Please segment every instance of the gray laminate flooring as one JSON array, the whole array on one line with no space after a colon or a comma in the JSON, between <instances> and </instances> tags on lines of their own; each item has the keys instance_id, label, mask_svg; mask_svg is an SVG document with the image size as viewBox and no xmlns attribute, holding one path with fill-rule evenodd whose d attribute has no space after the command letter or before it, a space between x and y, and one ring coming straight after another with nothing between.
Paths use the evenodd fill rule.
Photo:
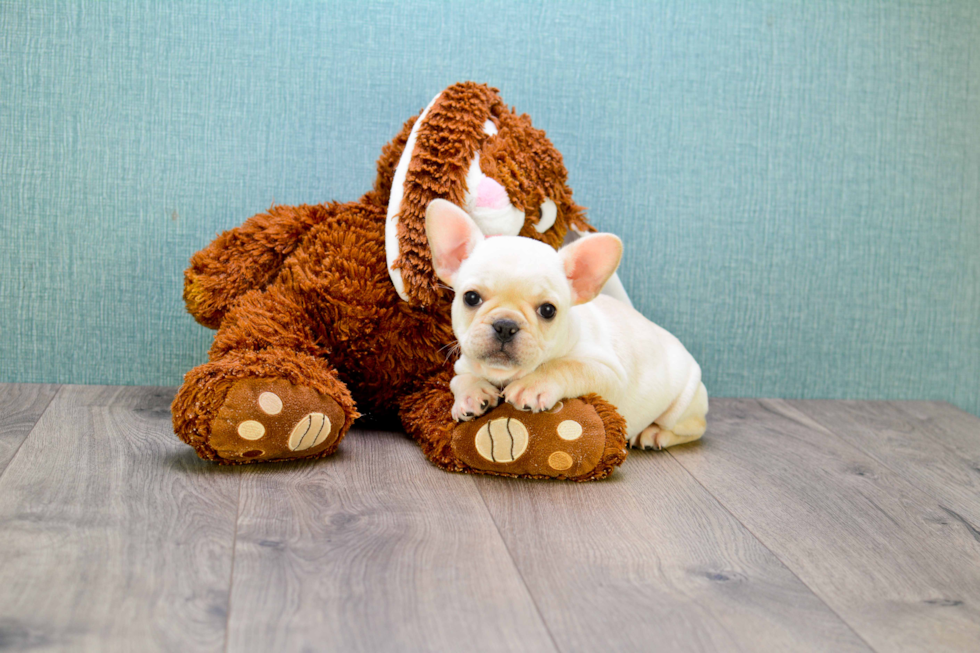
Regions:
<instances>
[{"instance_id":1,"label":"gray laminate flooring","mask_svg":"<svg viewBox=\"0 0 980 653\"><path fill-rule=\"evenodd\" d=\"M225 467L202 462L172 434L169 409L173 388L0 385L0 650L154 651L980 651L980 420L945 403L713 399L705 440L665 452L634 452L610 479L586 485L448 474L432 466L402 433L353 431L334 457L316 462Z\"/></svg>"}]
</instances>

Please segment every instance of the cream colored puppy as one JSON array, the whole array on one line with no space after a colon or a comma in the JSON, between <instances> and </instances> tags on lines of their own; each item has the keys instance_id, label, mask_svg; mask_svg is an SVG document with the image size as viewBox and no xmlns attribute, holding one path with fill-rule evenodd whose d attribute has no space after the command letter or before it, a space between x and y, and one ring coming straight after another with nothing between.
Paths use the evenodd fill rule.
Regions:
<instances>
[{"instance_id":1,"label":"cream colored puppy","mask_svg":"<svg viewBox=\"0 0 980 653\"><path fill-rule=\"evenodd\" d=\"M677 339L626 304L598 293L619 264L622 252L621 240L609 233L586 236L559 251L532 239L510 236L485 237L466 213L446 200L435 200L427 207L426 228L436 275L455 290L451 322L461 350L451 385L455 400L451 415L457 421L473 419L497 404L501 396L520 410L549 410L562 399L597 393L615 406L627 422L629 443L634 447L662 448L699 439L705 431L708 400L699 365Z\"/></svg>"}]
</instances>

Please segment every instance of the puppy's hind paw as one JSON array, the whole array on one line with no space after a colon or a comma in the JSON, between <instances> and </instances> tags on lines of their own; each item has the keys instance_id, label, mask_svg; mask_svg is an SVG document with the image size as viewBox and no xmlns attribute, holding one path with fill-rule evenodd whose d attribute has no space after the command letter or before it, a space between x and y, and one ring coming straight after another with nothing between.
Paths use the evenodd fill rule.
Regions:
<instances>
[{"instance_id":1,"label":"puppy's hind paw","mask_svg":"<svg viewBox=\"0 0 980 653\"><path fill-rule=\"evenodd\" d=\"M651 425L629 440L630 447L648 450L652 449L660 450L677 445L687 443L699 439L702 433L680 435L672 431L662 429L655 425Z\"/></svg>"},{"instance_id":2,"label":"puppy's hind paw","mask_svg":"<svg viewBox=\"0 0 980 653\"><path fill-rule=\"evenodd\" d=\"M638 434L632 437L629 441L629 447L647 450L661 448L657 443L657 437L661 432L659 428L653 425L650 425Z\"/></svg>"}]
</instances>

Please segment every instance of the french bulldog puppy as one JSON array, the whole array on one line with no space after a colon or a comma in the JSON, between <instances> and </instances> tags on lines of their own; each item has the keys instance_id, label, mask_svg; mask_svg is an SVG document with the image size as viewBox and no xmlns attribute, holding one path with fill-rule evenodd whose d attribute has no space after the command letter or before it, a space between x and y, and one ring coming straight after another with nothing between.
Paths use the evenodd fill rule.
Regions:
<instances>
[{"instance_id":1,"label":"french bulldog puppy","mask_svg":"<svg viewBox=\"0 0 980 653\"><path fill-rule=\"evenodd\" d=\"M708 400L699 365L678 339L623 302L598 293L619 265L623 243L612 234L588 235L557 251L535 240L513 236L485 237L466 212L446 200L435 200L427 206L426 231L436 275L456 291L452 306L452 325L461 351L450 386L455 398L451 416L458 421L472 420L498 404L501 397L519 409L537 412L551 409L562 400L595 392L614 405L627 422L630 446L659 449L699 439L705 431Z\"/></svg>"}]
</instances>

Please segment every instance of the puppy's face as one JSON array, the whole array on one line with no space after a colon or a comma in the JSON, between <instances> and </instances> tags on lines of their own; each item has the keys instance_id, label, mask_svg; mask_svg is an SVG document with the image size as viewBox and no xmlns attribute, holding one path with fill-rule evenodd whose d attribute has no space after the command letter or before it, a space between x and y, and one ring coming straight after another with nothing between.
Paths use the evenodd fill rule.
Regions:
<instances>
[{"instance_id":1,"label":"puppy's face","mask_svg":"<svg viewBox=\"0 0 980 653\"><path fill-rule=\"evenodd\" d=\"M569 310L572 305L571 291L559 255L551 247L530 239L500 236L482 241L460 266L453 284L455 295L452 308L453 328L462 352L486 379L499 383L526 375L545 361L559 355L567 339L569 327Z\"/></svg>"},{"instance_id":2,"label":"puppy's face","mask_svg":"<svg viewBox=\"0 0 980 653\"><path fill-rule=\"evenodd\" d=\"M462 352L477 373L492 382L502 384L528 374L544 362L566 354L572 337L572 306L589 301L596 296L618 265L623 250L619 239L609 234L599 234L583 238L557 252L543 243L530 239L510 236L484 237L480 230L464 211L445 200L434 200L427 208L426 229L436 275L454 288L455 295L452 307L453 328Z\"/></svg>"}]
</instances>

